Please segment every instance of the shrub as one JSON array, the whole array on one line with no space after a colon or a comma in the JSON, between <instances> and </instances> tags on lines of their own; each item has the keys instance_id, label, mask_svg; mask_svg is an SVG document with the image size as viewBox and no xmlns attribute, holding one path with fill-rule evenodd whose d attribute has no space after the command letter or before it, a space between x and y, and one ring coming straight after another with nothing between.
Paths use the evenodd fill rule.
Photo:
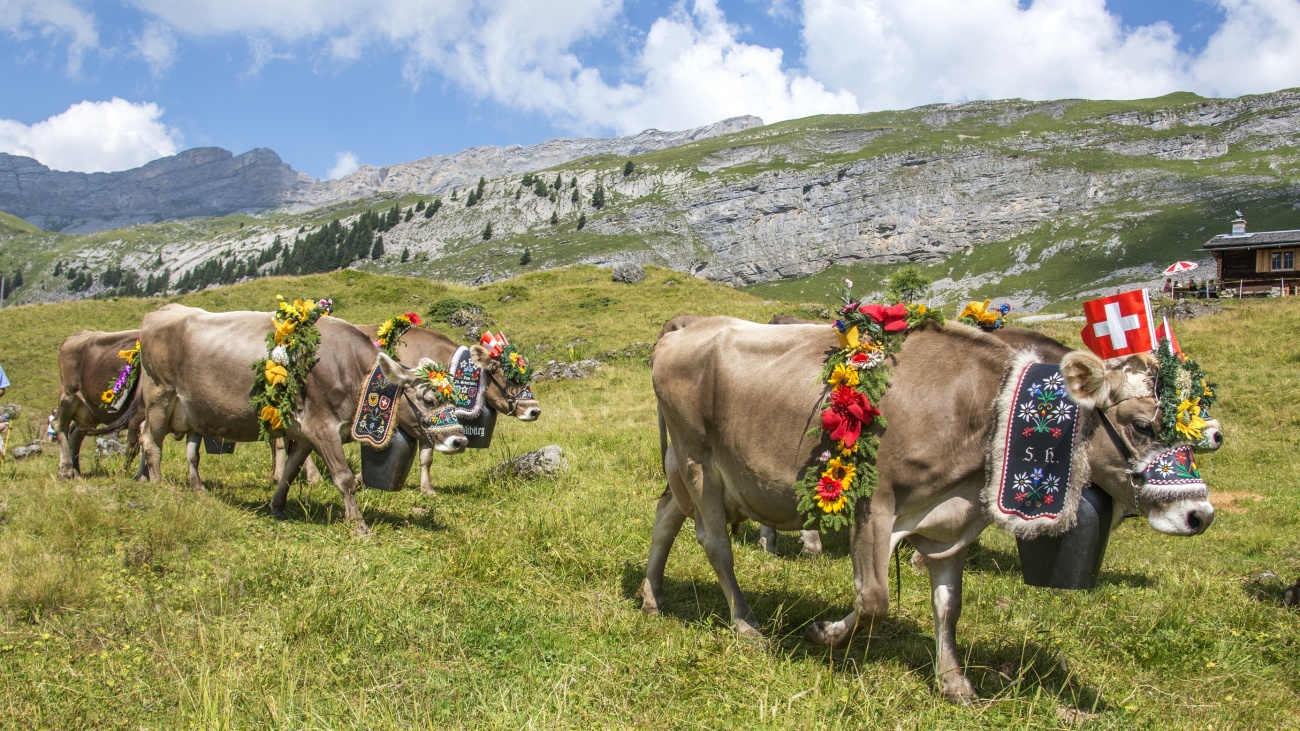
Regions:
<instances>
[{"instance_id":1,"label":"shrub","mask_svg":"<svg viewBox=\"0 0 1300 731\"><path fill-rule=\"evenodd\" d=\"M427 311L426 316L432 321L449 322L453 315L462 312L470 314L482 314L484 309L475 303L448 296L434 302Z\"/></svg>"},{"instance_id":2,"label":"shrub","mask_svg":"<svg viewBox=\"0 0 1300 731\"><path fill-rule=\"evenodd\" d=\"M909 265L899 269L892 274L887 281L885 295L886 303L891 304L901 302L907 303L916 302L924 298L929 292L931 283L929 279L923 276L917 266Z\"/></svg>"}]
</instances>

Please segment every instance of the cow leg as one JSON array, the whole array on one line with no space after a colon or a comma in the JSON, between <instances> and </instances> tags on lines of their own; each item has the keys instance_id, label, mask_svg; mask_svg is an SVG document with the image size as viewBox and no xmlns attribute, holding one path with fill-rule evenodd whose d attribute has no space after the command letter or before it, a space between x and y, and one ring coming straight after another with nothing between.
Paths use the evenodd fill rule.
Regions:
<instances>
[{"instance_id":1,"label":"cow leg","mask_svg":"<svg viewBox=\"0 0 1300 731\"><path fill-rule=\"evenodd\" d=\"M670 492L666 491L658 501L645 578L638 593L642 600L642 612L651 615L659 614L663 606L662 586L667 559L672 546L687 516L681 510Z\"/></svg>"},{"instance_id":2,"label":"cow leg","mask_svg":"<svg viewBox=\"0 0 1300 731\"><path fill-rule=\"evenodd\" d=\"M819 531L813 530L801 530L800 535L802 547L801 551L801 555L812 557L819 556L823 553L823 548Z\"/></svg>"},{"instance_id":3,"label":"cow leg","mask_svg":"<svg viewBox=\"0 0 1300 731\"><path fill-rule=\"evenodd\" d=\"M86 434L73 423L68 430L59 430L58 436L60 448L60 459L59 476L65 479L81 477L80 464L80 451Z\"/></svg>"},{"instance_id":4,"label":"cow leg","mask_svg":"<svg viewBox=\"0 0 1300 731\"><path fill-rule=\"evenodd\" d=\"M271 500L271 513L277 520L284 520L287 516L285 511L289 487L300 468L304 460L308 459L312 449L311 445L305 441L294 442L285 460L277 484L277 488Z\"/></svg>"},{"instance_id":5,"label":"cow leg","mask_svg":"<svg viewBox=\"0 0 1300 731\"><path fill-rule=\"evenodd\" d=\"M272 481L278 485L281 479L287 455L287 451L283 438L272 438L269 443L271 456L272 470Z\"/></svg>"},{"instance_id":6,"label":"cow leg","mask_svg":"<svg viewBox=\"0 0 1300 731\"><path fill-rule=\"evenodd\" d=\"M737 583L734 571L734 560L725 509L722 503L722 489L708 469L703 469L704 486L695 511L696 536L717 576L731 612L731 618L734 630L740 634L753 637L762 637L757 621Z\"/></svg>"},{"instance_id":7,"label":"cow leg","mask_svg":"<svg viewBox=\"0 0 1300 731\"><path fill-rule=\"evenodd\" d=\"M776 530L770 526L764 525L760 525L760 531L759 546L771 554L777 554L777 540L778 534Z\"/></svg>"},{"instance_id":8,"label":"cow leg","mask_svg":"<svg viewBox=\"0 0 1300 731\"><path fill-rule=\"evenodd\" d=\"M309 484L313 484L322 480L322 476L314 461L310 457L310 452L308 458L304 462L304 466L306 479Z\"/></svg>"},{"instance_id":9,"label":"cow leg","mask_svg":"<svg viewBox=\"0 0 1300 731\"><path fill-rule=\"evenodd\" d=\"M850 539L856 597L854 610L841 620L830 622L813 622L806 631L806 637L809 641L826 646L838 646L849 643L863 618L870 624L887 616L889 600L888 574L889 568L889 554L893 547L894 505L892 497L886 489L878 489L865 506L859 504L857 518Z\"/></svg>"},{"instance_id":10,"label":"cow leg","mask_svg":"<svg viewBox=\"0 0 1300 731\"><path fill-rule=\"evenodd\" d=\"M355 495L357 479L348 465L342 444L338 439L338 428L330 430L320 429L321 433L325 434L326 438L314 439L316 451L321 455L334 483L343 497L346 519L353 524L358 535L368 534L369 531L356 504ZM298 445L294 445L296 454Z\"/></svg>"},{"instance_id":11,"label":"cow leg","mask_svg":"<svg viewBox=\"0 0 1300 731\"><path fill-rule=\"evenodd\" d=\"M419 448L420 480L420 491L426 495L437 495L431 483L430 470L434 454L434 450L431 447L421 444Z\"/></svg>"},{"instance_id":12,"label":"cow leg","mask_svg":"<svg viewBox=\"0 0 1300 731\"><path fill-rule=\"evenodd\" d=\"M196 492L207 492L199 476L199 464L201 453L202 436L192 432L186 437L186 453L189 471L190 488Z\"/></svg>"},{"instance_id":13,"label":"cow leg","mask_svg":"<svg viewBox=\"0 0 1300 731\"><path fill-rule=\"evenodd\" d=\"M963 673L955 642L955 629L961 613L963 571L968 549L964 548L949 557L931 560L929 573L932 592L932 605L936 638L935 671L941 692L951 702L966 704L977 697L971 683Z\"/></svg>"}]
</instances>

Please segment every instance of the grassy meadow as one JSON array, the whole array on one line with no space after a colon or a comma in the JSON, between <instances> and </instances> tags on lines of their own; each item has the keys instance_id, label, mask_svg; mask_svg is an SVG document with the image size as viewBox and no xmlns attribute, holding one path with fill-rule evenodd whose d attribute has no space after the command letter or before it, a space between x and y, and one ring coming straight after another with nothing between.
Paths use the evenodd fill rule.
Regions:
<instances>
[{"instance_id":1,"label":"grassy meadow","mask_svg":"<svg viewBox=\"0 0 1300 731\"><path fill-rule=\"evenodd\" d=\"M795 537L782 536L780 557L759 550L757 526L743 526L736 540L737 576L770 639L757 645L730 633L722 594L688 524L668 564L665 617L644 617L633 595L642 578L661 475L649 368L642 358L600 355L653 340L664 320L681 312L726 313L757 320L800 309L655 268L641 285L614 284L607 270L576 266L476 288L348 271L297 279L269 279L178 298L209 309L269 309L275 294L334 298L340 318L365 324L451 296L479 303L534 362L604 357L608 363L589 380L538 383L543 418L531 424L500 420L491 449L434 458L436 496L421 495L414 473L401 493L361 492L358 502L373 533L358 539L342 519L341 499L331 483L294 486L285 523L269 518L269 452L256 443L202 461L209 494L189 492L181 445L167 442L163 485L135 484L117 459L83 453L84 480L59 482L54 454L0 466L0 728L508 728L1259 729L1292 726L1300 716L1300 614L1282 607L1281 590L1300 573L1296 385L1300 299L1230 303L1223 313L1176 324L1181 342L1219 383L1227 446L1200 461L1219 513L1207 534L1190 540L1159 536L1141 521L1126 521L1112 537L1100 585L1088 594L1023 586L1013 539L993 528L985 532L968 563L958 644L982 701L966 708L947 705L934 688L928 580L904 563L890 618L844 650L826 650L801 639L807 622L843 616L854 600L845 538L828 537L825 557L801 560ZM14 385L2 400L24 405L11 446L40 431L55 397L57 343L79 328L124 329L167 300L121 300L5 308L0 314L0 360ZM550 444L562 446L571 469L558 477L527 481L488 475L501 459ZM1078 323L1054 324L1052 334L1076 343Z\"/></svg>"}]
</instances>

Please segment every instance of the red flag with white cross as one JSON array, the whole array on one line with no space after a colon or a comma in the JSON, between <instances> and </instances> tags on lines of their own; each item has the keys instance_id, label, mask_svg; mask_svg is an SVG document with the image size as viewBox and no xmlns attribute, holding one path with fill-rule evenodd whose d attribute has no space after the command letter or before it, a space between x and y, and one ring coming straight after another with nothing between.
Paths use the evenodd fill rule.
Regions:
<instances>
[{"instance_id":1,"label":"red flag with white cross","mask_svg":"<svg viewBox=\"0 0 1300 731\"><path fill-rule=\"evenodd\" d=\"M1087 324L1080 333L1085 345L1096 354L1105 359L1155 350L1157 342L1147 289L1140 289L1082 303Z\"/></svg>"},{"instance_id":2,"label":"red flag with white cross","mask_svg":"<svg viewBox=\"0 0 1300 731\"><path fill-rule=\"evenodd\" d=\"M1163 340L1169 340L1172 352L1185 360L1185 357L1175 336L1174 335L1167 318L1163 318L1162 323L1157 328L1156 334L1157 340L1157 344Z\"/></svg>"}]
</instances>

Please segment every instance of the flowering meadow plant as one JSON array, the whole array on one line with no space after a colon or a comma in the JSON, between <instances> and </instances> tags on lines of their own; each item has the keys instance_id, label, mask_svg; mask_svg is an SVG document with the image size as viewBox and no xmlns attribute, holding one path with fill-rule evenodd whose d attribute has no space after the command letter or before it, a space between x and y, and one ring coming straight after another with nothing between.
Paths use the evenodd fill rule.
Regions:
<instances>
[{"instance_id":1,"label":"flowering meadow plant","mask_svg":"<svg viewBox=\"0 0 1300 731\"><path fill-rule=\"evenodd\" d=\"M299 299L290 304L277 294L277 309L273 316L274 330L266 336L268 357L251 363L255 376L250 400L260 416L259 436L269 441L273 432L282 431L291 420L308 373L317 361L320 334L315 325L319 318L331 314L333 305L330 299L315 301Z\"/></svg>"},{"instance_id":2,"label":"flowering meadow plant","mask_svg":"<svg viewBox=\"0 0 1300 731\"><path fill-rule=\"evenodd\" d=\"M943 323L942 314L921 304L897 303L891 306L861 303L851 292L852 283L847 280L839 292L843 304L834 325L840 347L828 360L821 377L830 388L822 412L819 433L831 445L794 486L799 498L799 507L808 529L835 530L853 524L856 503L861 498L869 498L877 483L878 475L875 465L880 436L869 428L874 424L883 430L884 421L877 406L888 386L889 372L885 359L899 351L908 332L927 323Z\"/></svg>"}]
</instances>

